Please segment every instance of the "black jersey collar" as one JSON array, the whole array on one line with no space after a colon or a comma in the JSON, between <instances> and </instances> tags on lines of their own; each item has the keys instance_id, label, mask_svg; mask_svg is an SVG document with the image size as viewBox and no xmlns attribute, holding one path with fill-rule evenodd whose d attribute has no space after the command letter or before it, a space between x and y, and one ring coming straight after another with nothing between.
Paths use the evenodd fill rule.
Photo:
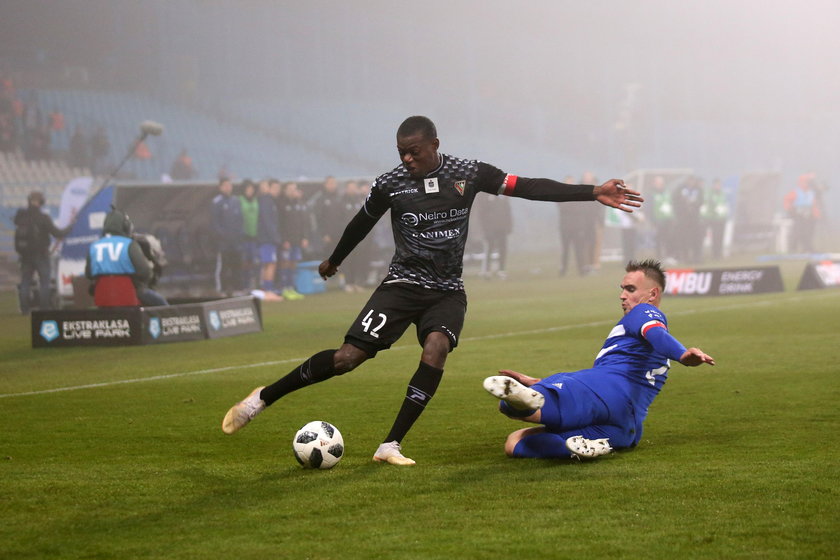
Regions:
<instances>
[{"instance_id":1,"label":"black jersey collar","mask_svg":"<svg viewBox=\"0 0 840 560\"><path fill-rule=\"evenodd\" d=\"M445 155L441 153L437 154L439 155L440 163L438 167L431 172L428 173L425 177L427 178L437 174L440 172L444 165Z\"/></svg>"}]
</instances>

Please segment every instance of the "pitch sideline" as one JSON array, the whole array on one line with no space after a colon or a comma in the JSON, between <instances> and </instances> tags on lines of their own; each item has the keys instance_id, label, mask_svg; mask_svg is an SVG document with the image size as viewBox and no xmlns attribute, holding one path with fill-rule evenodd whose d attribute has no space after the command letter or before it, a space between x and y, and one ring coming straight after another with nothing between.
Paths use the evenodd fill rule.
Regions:
<instances>
[{"instance_id":1,"label":"pitch sideline","mask_svg":"<svg viewBox=\"0 0 840 560\"><path fill-rule=\"evenodd\" d=\"M217 373L234 370L255 368L302 362L309 357L301 357L280 360L197 370L145 377L79 385L40 390L15 393L0 394L0 399L16 397L33 396L62 392L105 387L121 385ZM478 341L562 331L580 328L614 325L615 319L528 330L502 333L473 337L465 337L460 341ZM747 303L670 312L668 316L677 316L708 312L772 305L779 301L762 300ZM393 347L389 350L402 350L417 347L412 344ZM801 295L797 294L789 298L785 302L795 302L802 299ZM826 292L823 296L834 295Z\"/></svg>"}]
</instances>

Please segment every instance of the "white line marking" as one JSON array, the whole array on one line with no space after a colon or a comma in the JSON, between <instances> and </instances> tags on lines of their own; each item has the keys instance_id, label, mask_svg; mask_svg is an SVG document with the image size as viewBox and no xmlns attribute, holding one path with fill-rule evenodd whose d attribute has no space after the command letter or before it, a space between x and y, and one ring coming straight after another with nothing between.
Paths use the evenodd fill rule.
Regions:
<instances>
[{"instance_id":1,"label":"white line marking","mask_svg":"<svg viewBox=\"0 0 840 560\"><path fill-rule=\"evenodd\" d=\"M0 394L0 399L15 397L31 396L71 391L145 382L216 373L234 370L255 368L294 363L300 363L308 358L304 357L214 368L175 373L155 376L56 388L16 393ZM615 325L616 320L605 320L585 323L578 323L530 330L510 332L464 338L460 341L478 341L562 331L581 328ZM769 305L779 303L778 299L773 301L764 300L726 306L705 307L701 309L697 309L669 312L668 316L677 316L708 312L716 312L728 310ZM400 350L416 348L414 344L391 347L391 350ZM802 300L802 296L798 294L784 299L785 302L793 302ZM834 292L819 294L825 296L834 296Z\"/></svg>"}]
</instances>

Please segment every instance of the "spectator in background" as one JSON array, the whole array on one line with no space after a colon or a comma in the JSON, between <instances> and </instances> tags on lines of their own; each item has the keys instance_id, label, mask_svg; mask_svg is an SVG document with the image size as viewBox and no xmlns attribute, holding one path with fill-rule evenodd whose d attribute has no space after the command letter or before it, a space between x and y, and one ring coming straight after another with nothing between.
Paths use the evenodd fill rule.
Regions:
<instances>
[{"instance_id":1,"label":"spectator in background","mask_svg":"<svg viewBox=\"0 0 840 560\"><path fill-rule=\"evenodd\" d=\"M65 118L63 113L60 110L56 109L49 114L49 121L50 129L57 132L64 130L65 126Z\"/></svg>"},{"instance_id":2,"label":"spectator in background","mask_svg":"<svg viewBox=\"0 0 840 560\"><path fill-rule=\"evenodd\" d=\"M688 177L683 185L674 193L673 202L675 218L678 228L675 233L678 244L678 257L681 261L691 264L696 264L702 261L702 247L704 231L701 225L701 207L703 203L703 191L702 180L698 177Z\"/></svg>"},{"instance_id":3,"label":"spectator in background","mask_svg":"<svg viewBox=\"0 0 840 560\"><path fill-rule=\"evenodd\" d=\"M70 228L60 229L56 226L50 216L44 213L45 197L40 191L32 191L27 198L27 208L18 210L14 218L15 229L14 244L19 257L21 272L21 282L18 287L20 310L23 315L28 315L31 310L31 292L34 273L38 273L39 285L39 310L51 309L51 265L49 253L51 237L62 238L68 233Z\"/></svg>"},{"instance_id":4,"label":"spectator in background","mask_svg":"<svg viewBox=\"0 0 840 560\"><path fill-rule=\"evenodd\" d=\"M7 153L13 152L17 147L17 136L13 113L0 113L0 152Z\"/></svg>"},{"instance_id":5,"label":"spectator in background","mask_svg":"<svg viewBox=\"0 0 840 560\"><path fill-rule=\"evenodd\" d=\"M239 198L241 207L243 222L242 268L243 272L243 288L248 291L258 288L258 278L260 267L260 259L258 239L259 207L256 186L252 181L246 179L241 183Z\"/></svg>"},{"instance_id":6,"label":"spectator in background","mask_svg":"<svg viewBox=\"0 0 840 560\"><path fill-rule=\"evenodd\" d=\"M35 91L30 91L27 97L24 105L22 118L23 126L23 135L24 143L23 147L24 157L28 160L38 159L35 157L36 143L36 139L43 124L43 117Z\"/></svg>"},{"instance_id":7,"label":"spectator in background","mask_svg":"<svg viewBox=\"0 0 840 560\"><path fill-rule=\"evenodd\" d=\"M17 128L15 122L15 99L14 88L10 80L0 77L0 118L0 152L7 153L13 152L17 147Z\"/></svg>"},{"instance_id":8,"label":"spectator in background","mask_svg":"<svg viewBox=\"0 0 840 560\"><path fill-rule=\"evenodd\" d=\"M242 267L241 249L243 237L243 218L239 198L233 195L233 183L228 179L221 179L219 183L217 196L212 200L212 225L217 251L217 258L215 274L217 291L229 297L241 289Z\"/></svg>"},{"instance_id":9,"label":"spectator in background","mask_svg":"<svg viewBox=\"0 0 840 560\"><path fill-rule=\"evenodd\" d=\"M363 291L367 279L374 247L372 238L366 238L359 243L354 251L345 262L343 269L344 279L344 292L356 292ZM339 223L346 224L357 213L364 203L369 191L369 184L362 188L357 181L348 181L345 188L343 215L338 217ZM340 238L341 231L334 239L333 244Z\"/></svg>"},{"instance_id":10,"label":"spectator in background","mask_svg":"<svg viewBox=\"0 0 840 560\"><path fill-rule=\"evenodd\" d=\"M260 181L257 194L258 212L257 241L259 246L260 264L260 288L266 295L275 293L275 279L278 256L278 249L281 243L279 224L279 215L277 207L281 188L279 181L274 179Z\"/></svg>"},{"instance_id":11,"label":"spectator in background","mask_svg":"<svg viewBox=\"0 0 840 560\"><path fill-rule=\"evenodd\" d=\"M100 175L104 173L107 165L107 158L110 151L110 142L104 127L98 126L90 140L90 147L89 151L92 171L95 175Z\"/></svg>"},{"instance_id":12,"label":"spectator in background","mask_svg":"<svg viewBox=\"0 0 840 560\"><path fill-rule=\"evenodd\" d=\"M574 252L578 275L583 276L589 272L589 266L587 248L588 248L586 216L581 210L581 204L571 202L557 205L559 219L561 250L561 262L559 272L560 276L564 276L569 270L569 261L571 253ZM562 181L567 184L572 184L576 181L573 176L568 176Z\"/></svg>"},{"instance_id":13,"label":"spectator in background","mask_svg":"<svg viewBox=\"0 0 840 560\"><path fill-rule=\"evenodd\" d=\"M512 231L512 213L508 197L491 196L477 199L475 205L482 229L485 246L485 253L482 274L489 278L493 275L491 259L493 254L498 254L497 268L494 275L502 279L506 278L507 239Z\"/></svg>"},{"instance_id":14,"label":"spectator in background","mask_svg":"<svg viewBox=\"0 0 840 560\"><path fill-rule=\"evenodd\" d=\"M816 188L816 176L812 173L807 173L799 176L796 187L784 196L784 209L793 222L790 237L790 250L794 252L801 251L809 253L814 250L813 240L816 223L821 216L821 209L819 203L820 198Z\"/></svg>"},{"instance_id":15,"label":"spectator in background","mask_svg":"<svg viewBox=\"0 0 840 560\"><path fill-rule=\"evenodd\" d=\"M186 148L183 148L176 159L173 163L170 170L170 176L173 180L178 181L191 180L196 174L193 164L192 158L188 154Z\"/></svg>"},{"instance_id":16,"label":"spectator in background","mask_svg":"<svg viewBox=\"0 0 840 560\"><path fill-rule=\"evenodd\" d=\"M302 258L302 252L308 248L308 234L306 225L308 221L308 211L303 201L303 195L296 182L290 182L285 185L278 207L281 237L282 241L279 259L279 281L281 293L284 299L291 300L304 299L303 295L297 292L295 288L295 280L297 264Z\"/></svg>"},{"instance_id":17,"label":"spectator in background","mask_svg":"<svg viewBox=\"0 0 840 560\"><path fill-rule=\"evenodd\" d=\"M666 188L664 177L657 175L653 180L650 199L652 208L651 221L655 230L656 248L656 254L658 258L664 261L673 259L674 254L674 209L670 192Z\"/></svg>"},{"instance_id":18,"label":"spectator in background","mask_svg":"<svg viewBox=\"0 0 840 560\"><path fill-rule=\"evenodd\" d=\"M701 215L711 235L711 255L713 259L718 260L723 257L723 248L725 228L730 215L730 209L728 200L726 194L723 190L721 180L715 179L712 183L711 187L706 191L701 209Z\"/></svg>"},{"instance_id":19,"label":"spectator in background","mask_svg":"<svg viewBox=\"0 0 840 560\"><path fill-rule=\"evenodd\" d=\"M325 250L336 242L343 230L343 226L346 222L343 207L343 194L339 188L338 181L333 176L327 176L324 181L323 185L315 200L313 210L315 218L317 235L312 235L318 242L317 250Z\"/></svg>"},{"instance_id":20,"label":"spectator in background","mask_svg":"<svg viewBox=\"0 0 840 560\"><path fill-rule=\"evenodd\" d=\"M138 160L145 161L150 160L153 156L145 141L141 140L142 141L138 142L134 148L133 157Z\"/></svg>"},{"instance_id":21,"label":"spectator in background","mask_svg":"<svg viewBox=\"0 0 840 560\"><path fill-rule=\"evenodd\" d=\"M579 211L583 214L583 226L585 229L584 243L585 251L585 259L587 266L586 275L597 274L600 270L600 260L605 227L605 213L606 207L599 205L580 205ZM597 184L597 179L592 172L588 171L582 175L581 184Z\"/></svg>"},{"instance_id":22,"label":"spectator in background","mask_svg":"<svg viewBox=\"0 0 840 560\"><path fill-rule=\"evenodd\" d=\"M30 156L32 160L41 161L49 160L52 158L51 145L51 131L49 125L45 123L40 125L34 133L30 147Z\"/></svg>"},{"instance_id":23,"label":"spectator in background","mask_svg":"<svg viewBox=\"0 0 840 560\"><path fill-rule=\"evenodd\" d=\"M69 143L68 159L68 163L71 167L78 168L91 168L89 152L89 147L82 130L80 126L76 126Z\"/></svg>"}]
</instances>

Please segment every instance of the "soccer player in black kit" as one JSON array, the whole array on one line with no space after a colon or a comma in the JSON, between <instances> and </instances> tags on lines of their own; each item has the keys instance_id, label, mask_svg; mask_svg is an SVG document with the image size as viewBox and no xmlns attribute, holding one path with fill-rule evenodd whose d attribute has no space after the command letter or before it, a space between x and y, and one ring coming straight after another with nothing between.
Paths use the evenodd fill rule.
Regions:
<instances>
[{"instance_id":1,"label":"soccer player in black kit","mask_svg":"<svg viewBox=\"0 0 840 560\"><path fill-rule=\"evenodd\" d=\"M333 276L343 261L389 209L396 249L385 278L372 295L348 331L341 347L316 353L274 384L257 388L230 409L223 420L222 429L227 434L235 433L268 406L290 392L350 371L397 341L410 324L414 322L422 352L419 365L409 383L406 395L391 430L373 456L374 461L400 465L413 465L415 461L401 454L401 442L437 390L447 356L457 345L466 312L466 297L461 277L470 210L478 192L543 201L593 201L629 212L643 203L640 193L626 187L621 180L613 179L600 186L563 184L549 179L531 179L509 174L483 162L461 159L440 153L435 125L427 117L415 116L404 120L397 132L397 146L402 165L376 178L364 205L347 226L331 256L320 264L319 273L325 279Z\"/></svg>"}]
</instances>

